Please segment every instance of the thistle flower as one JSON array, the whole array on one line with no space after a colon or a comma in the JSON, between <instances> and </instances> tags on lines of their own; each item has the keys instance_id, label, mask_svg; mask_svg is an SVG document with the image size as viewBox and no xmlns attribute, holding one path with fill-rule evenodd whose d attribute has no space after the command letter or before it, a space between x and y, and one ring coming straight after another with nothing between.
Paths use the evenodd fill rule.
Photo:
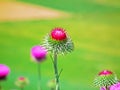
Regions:
<instances>
[{"instance_id":1,"label":"thistle flower","mask_svg":"<svg viewBox=\"0 0 120 90\"><path fill-rule=\"evenodd\" d=\"M26 77L20 76L22 77L17 78L16 83L15 81L16 86L17 86L22 89L27 85L28 85L29 81Z\"/></svg>"},{"instance_id":2,"label":"thistle flower","mask_svg":"<svg viewBox=\"0 0 120 90\"><path fill-rule=\"evenodd\" d=\"M120 82L117 83L110 86L110 90L120 90Z\"/></svg>"},{"instance_id":3,"label":"thistle flower","mask_svg":"<svg viewBox=\"0 0 120 90\"><path fill-rule=\"evenodd\" d=\"M102 88L104 88L105 86L106 90L108 90L109 86L111 86L111 85L116 83L117 81L118 83L118 80L114 73L112 71L106 70L104 70L100 72L95 79L94 82L95 85L101 87ZM103 89L103 90L104 90L105 89Z\"/></svg>"},{"instance_id":4,"label":"thistle flower","mask_svg":"<svg viewBox=\"0 0 120 90\"><path fill-rule=\"evenodd\" d=\"M43 43L43 47L44 46L50 51L53 53L56 52L58 54L62 54L67 53L73 51L74 47L73 43L70 37L68 36L66 31L62 28L54 28L45 38Z\"/></svg>"},{"instance_id":5,"label":"thistle flower","mask_svg":"<svg viewBox=\"0 0 120 90\"><path fill-rule=\"evenodd\" d=\"M0 64L0 80L2 80L6 79L6 78L10 72L10 68L7 66L3 64Z\"/></svg>"},{"instance_id":6,"label":"thistle flower","mask_svg":"<svg viewBox=\"0 0 120 90\"><path fill-rule=\"evenodd\" d=\"M45 60L47 52L47 51L44 47L40 46L35 46L33 47L32 47L31 51L31 55L34 60L38 62L40 62L44 60Z\"/></svg>"},{"instance_id":7,"label":"thistle flower","mask_svg":"<svg viewBox=\"0 0 120 90\"><path fill-rule=\"evenodd\" d=\"M51 57L53 62L54 71L55 77L55 90L60 90L59 79L61 71L59 74L58 70L57 61L58 54L65 54L69 52L73 51L74 47L74 45L71 39L67 34L65 30L62 28L54 28L45 38L43 44L43 45L46 49L52 53Z\"/></svg>"}]
</instances>

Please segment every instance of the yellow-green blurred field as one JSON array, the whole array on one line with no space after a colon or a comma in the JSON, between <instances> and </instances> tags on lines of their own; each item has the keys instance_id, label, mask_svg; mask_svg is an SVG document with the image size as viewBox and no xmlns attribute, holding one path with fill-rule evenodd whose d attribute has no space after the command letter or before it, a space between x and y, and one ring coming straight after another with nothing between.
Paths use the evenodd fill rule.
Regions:
<instances>
[{"instance_id":1,"label":"yellow-green blurred field","mask_svg":"<svg viewBox=\"0 0 120 90\"><path fill-rule=\"evenodd\" d=\"M41 19L36 20L14 21L5 21L0 22L0 63L8 65L11 69L11 72L9 76L7 81L2 83L4 90L9 90L17 88L14 84L14 82L18 76L25 76L29 78L30 84L24 90L37 90L37 76L36 63L32 62L30 56L30 48L35 45L37 45L41 43L45 35L51 31L55 27L64 27L71 37L75 45L75 50L71 53L65 56L60 55L58 61L59 65L59 69L63 67L63 71L60 78L61 82L61 90L99 90L99 88L95 88L93 84L93 80L96 74L100 71L104 69L109 69L115 72L120 79L120 6L119 8L120 1L116 0L112 1L108 0L102 1L104 0L73 0L75 1L69 0L60 0L56 1L46 0L42 1L32 0L17 0L19 1L41 5L56 9L66 11L64 12L72 13L73 16L69 18L58 19L48 20L39 20ZM47 82L54 77L52 62L49 56L48 56L46 61L41 64L42 78L42 84L43 90L50 90L46 86Z\"/></svg>"}]
</instances>

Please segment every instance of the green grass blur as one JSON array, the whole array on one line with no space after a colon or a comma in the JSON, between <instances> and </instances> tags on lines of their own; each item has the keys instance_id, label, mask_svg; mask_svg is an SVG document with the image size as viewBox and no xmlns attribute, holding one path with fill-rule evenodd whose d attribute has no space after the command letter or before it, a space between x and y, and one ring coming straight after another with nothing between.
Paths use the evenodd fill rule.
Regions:
<instances>
[{"instance_id":1,"label":"green grass blur","mask_svg":"<svg viewBox=\"0 0 120 90\"><path fill-rule=\"evenodd\" d=\"M109 0L73 0L75 1L71 0L42 0L44 1L40 0L17 0L20 1L32 3L39 5L41 5L57 9L70 12L81 13L85 13L100 12L104 13L107 12L113 12L111 13L115 12L119 12L120 11L119 7L120 9L120 1L118 0L113 0L115 1Z\"/></svg>"},{"instance_id":2,"label":"green grass blur","mask_svg":"<svg viewBox=\"0 0 120 90\"><path fill-rule=\"evenodd\" d=\"M67 0L66 1L62 0L56 1L46 0L42 1L26 0L20 0L22 1L31 2L31 3L43 5L48 6L52 8L59 9L65 11L74 13L74 16L70 18L65 19L43 20L18 21L0 22L0 63L8 65L11 69L11 72L9 76L7 81L2 83L4 90L10 90L18 87L14 86L14 82L18 76L25 76L29 78L31 83L27 86L25 90L37 90L37 68L36 63L32 62L30 56L30 50L32 46L37 45L41 43L45 35L50 32L52 28L57 27L62 27L66 29L68 33L71 37L75 45L75 50L71 53L65 56L59 55L58 66L59 64L59 69L63 68L63 72L62 72L60 80L61 80L61 90L99 90L93 86L93 80L96 74L100 71L104 69L109 69L115 72L120 78L120 26L119 28L120 20L120 13L118 7L105 4L103 5L96 3L91 2L88 0L74 0L74 2L70 0L71 1ZM54 78L54 76L52 62L49 56L48 56L46 61L41 64L42 78L42 88L45 90L50 90L46 87L46 83L49 81L47 80Z\"/></svg>"}]
</instances>

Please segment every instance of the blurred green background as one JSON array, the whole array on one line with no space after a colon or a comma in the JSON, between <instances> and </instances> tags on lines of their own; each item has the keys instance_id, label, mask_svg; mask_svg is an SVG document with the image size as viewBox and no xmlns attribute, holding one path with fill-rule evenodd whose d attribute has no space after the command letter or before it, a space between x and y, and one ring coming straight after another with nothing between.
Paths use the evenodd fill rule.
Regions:
<instances>
[{"instance_id":1,"label":"blurred green background","mask_svg":"<svg viewBox=\"0 0 120 90\"><path fill-rule=\"evenodd\" d=\"M8 65L10 67L11 71L7 81L2 83L4 90L11 90L16 88L18 90L14 83L17 77L21 76L25 76L29 78L30 84L24 90L37 90L37 67L36 63L32 62L30 56L30 50L32 46L40 44L43 40L44 36L51 31L54 27L63 27L68 32L72 39L75 45L75 50L71 53L65 56L59 55L58 65L59 69L64 68L60 78L61 90L99 90L99 88L94 87L93 82L94 78L98 72L104 69L108 69L114 71L117 75L119 79L120 75L120 1L118 0L62 0L16 0L18 1L35 4L45 6L63 11L67 12L72 14L73 16L69 18L60 19L46 20L34 20L16 21L12 21L0 22L0 63ZM48 56L46 61L41 64L42 78L42 86L43 90L49 90L46 85L49 80L54 78L54 74L53 69L52 62L49 56Z\"/></svg>"}]
</instances>

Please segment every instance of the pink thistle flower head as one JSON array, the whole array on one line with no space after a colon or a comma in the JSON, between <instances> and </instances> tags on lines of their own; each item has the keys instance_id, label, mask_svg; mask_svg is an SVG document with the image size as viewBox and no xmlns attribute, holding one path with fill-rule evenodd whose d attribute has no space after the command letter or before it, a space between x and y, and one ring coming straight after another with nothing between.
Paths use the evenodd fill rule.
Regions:
<instances>
[{"instance_id":1,"label":"pink thistle flower head","mask_svg":"<svg viewBox=\"0 0 120 90\"><path fill-rule=\"evenodd\" d=\"M10 72L10 71L9 67L3 64L0 64L0 80L2 80L6 79L6 78Z\"/></svg>"},{"instance_id":2,"label":"pink thistle flower head","mask_svg":"<svg viewBox=\"0 0 120 90\"><path fill-rule=\"evenodd\" d=\"M51 35L52 39L59 41L65 40L67 37L65 30L61 28L55 28L51 31Z\"/></svg>"},{"instance_id":3,"label":"pink thistle flower head","mask_svg":"<svg viewBox=\"0 0 120 90\"><path fill-rule=\"evenodd\" d=\"M110 90L120 90L120 82L117 83L112 85L111 84Z\"/></svg>"},{"instance_id":4,"label":"pink thistle flower head","mask_svg":"<svg viewBox=\"0 0 120 90\"><path fill-rule=\"evenodd\" d=\"M113 72L108 70L104 70L100 72L99 75L100 76L101 76L104 75L102 76L107 75L112 75L113 73Z\"/></svg>"},{"instance_id":5,"label":"pink thistle flower head","mask_svg":"<svg viewBox=\"0 0 120 90\"><path fill-rule=\"evenodd\" d=\"M50 33L46 35L45 40L44 38L43 46L46 47L47 50L52 52L52 53L56 52L56 54L66 54L73 51L74 49L74 45L71 39L67 33L63 28L54 28Z\"/></svg>"},{"instance_id":6,"label":"pink thistle flower head","mask_svg":"<svg viewBox=\"0 0 120 90\"><path fill-rule=\"evenodd\" d=\"M112 71L106 70L104 70L100 72L99 73L95 78L94 81L95 86L103 87L103 88L100 88L104 90L104 88L104 87L108 87L112 85L113 84L117 83L118 81L117 77L116 76Z\"/></svg>"},{"instance_id":7,"label":"pink thistle flower head","mask_svg":"<svg viewBox=\"0 0 120 90\"><path fill-rule=\"evenodd\" d=\"M31 55L34 60L35 58L35 61L39 62L45 60L47 52L47 51L44 47L40 46L35 46L33 47L32 47L31 51Z\"/></svg>"}]
</instances>

